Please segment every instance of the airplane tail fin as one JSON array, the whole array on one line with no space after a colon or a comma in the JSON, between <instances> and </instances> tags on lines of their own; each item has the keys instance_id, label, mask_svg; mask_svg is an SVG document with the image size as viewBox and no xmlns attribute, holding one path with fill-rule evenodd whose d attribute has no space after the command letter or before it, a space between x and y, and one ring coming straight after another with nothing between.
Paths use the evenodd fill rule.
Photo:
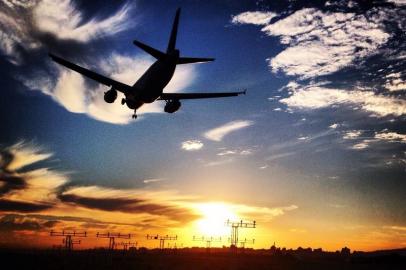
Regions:
<instances>
[{"instance_id":1,"label":"airplane tail fin","mask_svg":"<svg viewBox=\"0 0 406 270\"><path fill-rule=\"evenodd\" d=\"M179 18L181 9L179 7L176 12L175 18L173 24L169 41L166 53L168 53L174 50L175 50L177 34L177 31L179 22Z\"/></svg>"},{"instance_id":2,"label":"airplane tail fin","mask_svg":"<svg viewBox=\"0 0 406 270\"><path fill-rule=\"evenodd\" d=\"M166 52L162 52L143 43L136 40L133 41L133 44L137 46L158 60L163 59L170 53L174 51L176 46L176 40L180 14L181 9L179 7L176 12L167 48ZM177 64L200 63L214 61L214 58L206 58L184 57L179 57L177 61Z\"/></svg>"}]
</instances>

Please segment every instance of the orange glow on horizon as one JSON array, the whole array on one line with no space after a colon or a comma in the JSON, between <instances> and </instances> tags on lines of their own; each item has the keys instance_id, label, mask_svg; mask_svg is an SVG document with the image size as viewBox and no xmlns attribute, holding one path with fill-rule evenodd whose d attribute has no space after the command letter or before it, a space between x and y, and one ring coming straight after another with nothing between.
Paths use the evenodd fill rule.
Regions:
<instances>
[{"instance_id":1,"label":"orange glow on horizon","mask_svg":"<svg viewBox=\"0 0 406 270\"><path fill-rule=\"evenodd\" d=\"M196 210L203 216L199 220L195 221L195 226L198 232L203 236L212 236L217 237L227 235L229 234L229 229L225 225L226 220L235 220L239 219L236 213L229 204L221 203L209 202L211 203L202 203L197 205Z\"/></svg>"}]
</instances>

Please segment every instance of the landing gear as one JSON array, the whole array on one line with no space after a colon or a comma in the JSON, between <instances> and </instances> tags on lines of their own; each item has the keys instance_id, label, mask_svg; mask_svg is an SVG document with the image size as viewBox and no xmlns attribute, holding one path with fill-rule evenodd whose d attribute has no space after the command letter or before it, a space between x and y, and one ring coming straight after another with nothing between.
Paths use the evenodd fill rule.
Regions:
<instances>
[{"instance_id":1,"label":"landing gear","mask_svg":"<svg viewBox=\"0 0 406 270\"><path fill-rule=\"evenodd\" d=\"M126 99L124 98L122 98L121 103L121 105L124 105L126 103Z\"/></svg>"},{"instance_id":2,"label":"landing gear","mask_svg":"<svg viewBox=\"0 0 406 270\"><path fill-rule=\"evenodd\" d=\"M134 121L137 117L136 110L134 110L134 114L132 115L132 119L134 119Z\"/></svg>"}]
</instances>

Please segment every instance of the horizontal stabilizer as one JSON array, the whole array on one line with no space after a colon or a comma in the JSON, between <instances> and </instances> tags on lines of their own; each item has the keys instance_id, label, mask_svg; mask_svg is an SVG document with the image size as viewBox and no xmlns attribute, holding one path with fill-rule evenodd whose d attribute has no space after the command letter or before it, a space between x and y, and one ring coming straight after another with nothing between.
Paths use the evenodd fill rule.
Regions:
<instances>
[{"instance_id":1,"label":"horizontal stabilizer","mask_svg":"<svg viewBox=\"0 0 406 270\"><path fill-rule=\"evenodd\" d=\"M184 64L195 63L199 63L210 62L216 60L213 58L202 58L184 57L180 57L177 63L178 64Z\"/></svg>"},{"instance_id":2,"label":"horizontal stabilizer","mask_svg":"<svg viewBox=\"0 0 406 270\"><path fill-rule=\"evenodd\" d=\"M242 94L246 95L246 90L238 92L220 92L214 93L162 93L160 97L157 99L162 100L175 100L194 99L217 98L226 97L230 97L237 96Z\"/></svg>"},{"instance_id":3,"label":"horizontal stabilizer","mask_svg":"<svg viewBox=\"0 0 406 270\"><path fill-rule=\"evenodd\" d=\"M143 50L157 59L161 59L165 57L165 53L162 52L147 45L136 40L135 41L134 39L133 44L137 46Z\"/></svg>"}]
</instances>

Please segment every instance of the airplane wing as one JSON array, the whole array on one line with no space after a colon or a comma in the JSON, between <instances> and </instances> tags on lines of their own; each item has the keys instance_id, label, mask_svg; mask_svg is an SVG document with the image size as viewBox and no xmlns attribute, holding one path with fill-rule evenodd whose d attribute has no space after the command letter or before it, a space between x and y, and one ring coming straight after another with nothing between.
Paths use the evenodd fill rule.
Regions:
<instances>
[{"instance_id":1,"label":"airplane wing","mask_svg":"<svg viewBox=\"0 0 406 270\"><path fill-rule=\"evenodd\" d=\"M162 95L157 99L160 100L172 100L191 99L196 99L213 98L228 97L237 96L241 94L246 94L246 90L238 92L232 92L212 93L162 93Z\"/></svg>"},{"instance_id":2,"label":"airplane wing","mask_svg":"<svg viewBox=\"0 0 406 270\"><path fill-rule=\"evenodd\" d=\"M79 73L104 85L112 87L112 88L125 94L131 91L132 87L123 83L116 81L112 79L99 74L70 62L52 54L49 54L49 55L53 61Z\"/></svg>"}]
</instances>

